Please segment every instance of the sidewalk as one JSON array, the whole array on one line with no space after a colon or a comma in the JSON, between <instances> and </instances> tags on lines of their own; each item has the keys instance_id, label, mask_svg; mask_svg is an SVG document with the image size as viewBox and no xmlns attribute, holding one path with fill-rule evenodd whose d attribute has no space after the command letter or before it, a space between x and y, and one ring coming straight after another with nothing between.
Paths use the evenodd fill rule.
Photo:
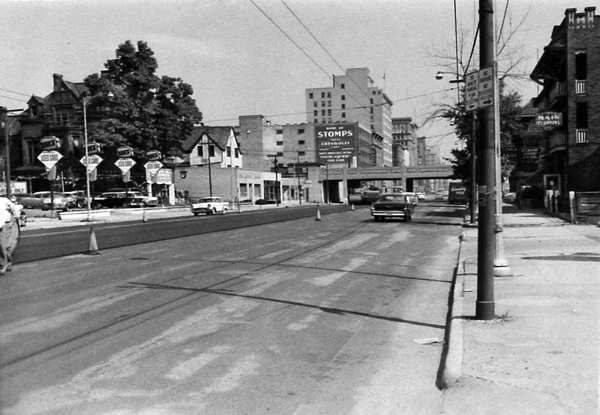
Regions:
<instances>
[{"instance_id":1,"label":"sidewalk","mask_svg":"<svg viewBox=\"0 0 600 415\"><path fill-rule=\"evenodd\" d=\"M506 275L494 277L495 320L485 321L475 320L475 306L477 298L477 228L465 228L462 238L448 353L444 377L448 387L445 391L444 415L481 415L572 414L583 415L598 414L599 364L599 327L600 227L591 225L571 225L542 211L508 208L503 215L503 243L505 256L510 268Z\"/></svg>"}]
</instances>

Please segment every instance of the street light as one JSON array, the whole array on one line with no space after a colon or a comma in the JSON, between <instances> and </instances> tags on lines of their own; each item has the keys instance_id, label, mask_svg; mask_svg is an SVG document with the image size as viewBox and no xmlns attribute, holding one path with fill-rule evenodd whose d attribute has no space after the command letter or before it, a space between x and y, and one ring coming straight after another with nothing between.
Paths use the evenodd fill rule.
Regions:
<instances>
[{"instance_id":1,"label":"street light","mask_svg":"<svg viewBox=\"0 0 600 415\"><path fill-rule=\"evenodd\" d=\"M88 99L84 98L82 100L83 111L84 125L84 142L85 156L86 164L85 162L86 178L86 210L87 212L85 221L89 222L91 219L91 197L90 186L89 163L88 136L87 121L87 109Z\"/></svg>"}]
</instances>

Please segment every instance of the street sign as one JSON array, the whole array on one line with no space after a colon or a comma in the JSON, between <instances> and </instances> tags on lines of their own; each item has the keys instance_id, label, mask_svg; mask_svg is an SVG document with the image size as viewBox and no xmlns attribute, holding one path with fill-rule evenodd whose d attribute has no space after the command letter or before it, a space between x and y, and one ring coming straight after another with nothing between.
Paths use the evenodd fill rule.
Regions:
<instances>
[{"instance_id":1,"label":"street sign","mask_svg":"<svg viewBox=\"0 0 600 415\"><path fill-rule=\"evenodd\" d=\"M465 76L465 103L467 111L472 111L481 108L492 106L494 103L494 73L493 68L486 68L479 71L469 74Z\"/></svg>"},{"instance_id":2,"label":"street sign","mask_svg":"<svg viewBox=\"0 0 600 415\"><path fill-rule=\"evenodd\" d=\"M466 90L465 88L466 98L466 111L472 111L478 109L478 73L477 72L466 75L465 80L465 84Z\"/></svg>"},{"instance_id":3,"label":"street sign","mask_svg":"<svg viewBox=\"0 0 600 415\"><path fill-rule=\"evenodd\" d=\"M481 108L492 106L494 103L494 77L493 68L485 68L478 72L479 76L478 85L478 107Z\"/></svg>"},{"instance_id":4,"label":"street sign","mask_svg":"<svg viewBox=\"0 0 600 415\"><path fill-rule=\"evenodd\" d=\"M127 158L121 158L116 161L115 165L122 171L123 175L125 175L132 168L135 163L133 159Z\"/></svg>"},{"instance_id":5,"label":"street sign","mask_svg":"<svg viewBox=\"0 0 600 415\"><path fill-rule=\"evenodd\" d=\"M45 151L40 154L37 158L44 164L47 170L49 170L53 168L56 164L63 156L58 151L52 150L50 151Z\"/></svg>"},{"instance_id":6,"label":"street sign","mask_svg":"<svg viewBox=\"0 0 600 415\"><path fill-rule=\"evenodd\" d=\"M85 155L80 161L80 163L87 167L87 172L91 172L97 168L97 167L103 160L100 156L94 155L89 155L87 162Z\"/></svg>"},{"instance_id":7,"label":"street sign","mask_svg":"<svg viewBox=\"0 0 600 415\"><path fill-rule=\"evenodd\" d=\"M150 161L145 164L145 167L148 175L149 173L151 177L155 175L163 166L162 162L156 161Z\"/></svg>"}]
</instances>

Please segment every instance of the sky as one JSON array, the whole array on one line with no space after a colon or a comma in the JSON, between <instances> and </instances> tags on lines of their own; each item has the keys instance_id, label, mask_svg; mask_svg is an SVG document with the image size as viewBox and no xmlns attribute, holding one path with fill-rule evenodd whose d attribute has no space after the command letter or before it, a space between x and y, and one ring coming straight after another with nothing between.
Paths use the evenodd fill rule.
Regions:
<instances>
[{"instance_id":1,"label":"sky","mask_svg":"<svg viewBox=\"0 0 600 415\"><path fill-rule=\"evenodd\" d=\"M372 80L393 102L392 117L411 117L420 128L419 135L429 137L428 144L440 146L444 154L457 145L451 127L442 121L427 121L433 111L456 98L455 85L448 82L454 75L436 81L437 71L452 71L455 63L455 0L0 0L0 57L0 105L12 109L25 108L30 95L46 96L52 91L52 75L59 72L66 81L80 82L88 75L101 72L107 60L115 58L116 48L126 41L144 41L153 50L159 66L157 74L180 78L193 87L195 99L207 125L237 125L239 115L263 115L274 124L306 123L304 89L331 86L333 75L343 75L346 68L369 67ZM495 0L496 29L505 35L514 32L510 45L512 59L522 59L519 70L528 76L549 41L553 26L561 23L567 8L583 9L595 5L593 0ZM477 23L478 0L456 0L456 17L461 61L468 62ZM510 85L526 102L537 94L537 84L524 80ZM478 57L474 56L472 65L477 65Z\"/></svg>"}]
</instances>

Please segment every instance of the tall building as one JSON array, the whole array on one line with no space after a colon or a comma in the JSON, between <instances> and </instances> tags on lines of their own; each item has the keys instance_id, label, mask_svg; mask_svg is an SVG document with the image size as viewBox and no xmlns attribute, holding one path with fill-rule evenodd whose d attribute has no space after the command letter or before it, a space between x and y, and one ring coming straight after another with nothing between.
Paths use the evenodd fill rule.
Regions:
<instances>
[{"instance_id":1,"label":"tall building","mask_svg":"<svg viewBox=\"0 0 600 415\"><path fill-rule=\"evenodd\" d=\"M399 118L392 118L392 158L393 166L401 166L418 165L418 160L417 125L412 122L412 118L408 117L401 117Z\"/></svg>"},{"instance_id":2,"label":"tall building","mask_svg":"<svg viewBox=\"0 0 600 415\"><path fill-rule=\"evenodd\" d=\"M586 7L582 13L573 8L566 9L564 18L561 24L553 28L550 42L545 48L530 77L544 88L534 101L534 105L539 109L538 122L545 131L545 145L538 171L529 179L533 184L541 183L546 190L557 190L563 197L570 191L600 191L600 87L600 25L599 16L595 14L596 7Z\"/></svg>"},{"instance_id":3,"label":"tall building","mask_svg":"<svg viewBox=\"0 0 600 415\"><path fill-rule=\"evenodd\" d=\"M363 127L371 131L373 138L372 159L373 165L382 166L392 166L392 124L391 113L392 101L387 97L382 89L377 87L372 79L368 68L351 68L346 70L346 74L341 76L335 76L331 87L311 88L306 89L306 103L307 123L318 124L345 123L357 122Z\"/></svg>"}]
</instances>

